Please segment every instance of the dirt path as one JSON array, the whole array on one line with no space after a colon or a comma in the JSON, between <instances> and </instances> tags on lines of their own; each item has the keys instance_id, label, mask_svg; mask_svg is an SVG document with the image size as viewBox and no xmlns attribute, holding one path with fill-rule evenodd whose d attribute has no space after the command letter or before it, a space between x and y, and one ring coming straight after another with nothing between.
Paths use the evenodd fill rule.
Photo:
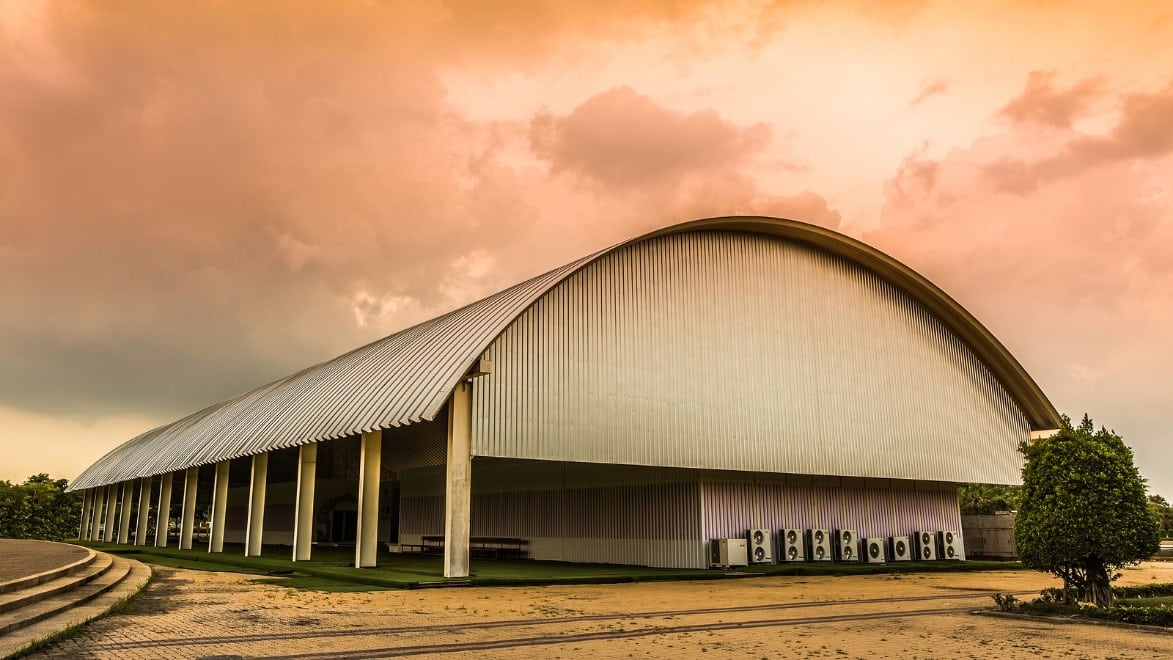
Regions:
<instances>
[{"instance_id":1,"label":"dirt path","mask_svg":"<svg viewBox=\"0 0 1173 660\"><path fill-rule=\"evenodd\" d=\"M970 611L990 606L990 592L1035 592L1054 583L1041 574L1023 572L806 578L775 577L738 580L560 587L482 588L325 594L256 583L252 576L158 568L158 578L130 613L109 617L37 657L146 658L277 657L320 659L441 656L451 658L777 657L779 652L812 657L1085 657L1148 658L1173 656L1173 635L1085 625L1059 625L976 616ZM1123 583L1173 582L1173 564L1166 561L1126 571Z\"/></svg>"}]
</instances>

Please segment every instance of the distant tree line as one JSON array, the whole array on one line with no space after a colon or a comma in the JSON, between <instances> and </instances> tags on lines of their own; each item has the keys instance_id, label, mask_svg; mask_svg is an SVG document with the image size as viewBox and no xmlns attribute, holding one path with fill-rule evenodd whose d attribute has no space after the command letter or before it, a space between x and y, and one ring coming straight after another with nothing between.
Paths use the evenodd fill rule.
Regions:
<instances>
[{"instance_id":1,"label":"distant tree line","mask_svg":"<svg viewBox=\"0 0 1173 660\"><path fill-rule=\"evenodd\" d=\"M1001 512L1018 510L1021 496L1022 487L1002 485L973 483L960 485L958 491L958 498L961 515L989 515Z\"/></svg>"},{"instance_id":2,"label":"distant tree line","mask_svg":"<svg viewBox=\"0 0 1173 660\"><path fill-rule=\"evenodd\" d=\"M1161 530L1162 538L1173 538L1173 508L1165 498L1160 495L1153 495L1148 496L1148 505L1153 514L1157 519Z\"/></svg>"},{"instance_id":3,"label":"distant tree line","mask_svg":"<svg viewBox=\"0 0 1173 660\"><path fill-rule=\"evenodd\" d=\"M83 493L79 492L65 493L69 481L65 479L53 479L44 473L31 476L22 484L15 484L0 479L0 538L59 540L76 539L79 527Z\"/></svg>"}]
</instances>

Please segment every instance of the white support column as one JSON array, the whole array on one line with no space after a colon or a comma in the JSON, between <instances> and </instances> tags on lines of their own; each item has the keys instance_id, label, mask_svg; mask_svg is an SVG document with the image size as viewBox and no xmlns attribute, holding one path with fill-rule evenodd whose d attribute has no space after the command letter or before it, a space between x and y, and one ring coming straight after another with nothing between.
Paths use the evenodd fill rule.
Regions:
<instances>
[{"instance_id":1,"label":"white support column","mask_svg":"<svg viewBox=\"0 0 1173 660\"><path fill-rule=\"evenodd\" d=\"M93 489L85 489L83 492L83 500L81 512L81 518L79 530L78 540L89 540L90 515L93 499Z\"/></svg>"},{"instance_id":2,"label":"white support column","mask_svg":"<svg viewBox=\"0 0 1173 660\"><path fill-rule=\"evenodd\" d=\"M450 578L467 577L469 573L469 553L471 501L471 383L462 380L454 390L449 402L449 415L445 511L444 576Z\"/></svg>"},{"instance_id":3,"label":"white support column","mask_svg":"<svg viewBox=\"0 0 1173 660\"><path fill-rule=\"evenodd\" d=\"M379 491L381 471L381 456L382 430L362 434L359 479L355 566L361 568L376 567L377 559Z\"/></svg>"},{"instance_id":4,"label":"white support column","mask_svg":"<svg viewBox=\"0 0 1173 660\"><path fill-rule=\"evenodd\" d=\"M119 515L118 536L118 544L127 544L129 540L129 531L132 508L132 502L134 487L134 480L129 480L122 483L122 493L121 510Z\"/></svg>"},{"instance_id":5,"label":"white support column","mask_svg":"<svg viewBox=\"0 0 1173 660\"><path fill-rule=\"evenodd\" d=\"M140 478L140 484L138 508L137 522L135 530L135 545L140 546L146 546L148 537L147 530L149 516L150 502L150 498L153 482L153 477Z\"/></svg>"},{"instance_id":6,"label":"white support column","mask_svg":"<svg viewBox=\"0 0 1173 660\"><path fill-rule=\"evenodd\" d=\"M230 462L226 460L216 463L212 505L212 517L208 552L213 553L223 552L224 534L230 467Z\"/></svg>"},{"instance_id":7,"label":"white support column","mask_svg":"<svg viewBox=\"0 0 1173 660\"><path fill-rule=\"evenodd\" d=\"M179 548L183 550L192 550L192 540L194 529L194 515L195 515L199 467L191 467L186 469L184 490L182 503Z\"/></svg>"},{"instance_id":8,"label":"white support column","mask_svg":"<svg viewBox=\"0 0 1173 660\"><path fill-rule=\"evenodd\" d=\"M268 453L262 453L253 456L250 484L250 499L246 531L246 539L245 556L260 556L262 551L263 533L263 525L267 479Z\"/></svg>"},{"instance_id":9,"label":"white support column","mask_svg":"<svg viewBox=\"0 0 1173 660\"><path fill-rule=\"evenodd\" d=\"M112 484L107 486L107 493L105 503L105 519L103 533L103 541L109 543L115 542L115 517L117 509L117 485Z\"/></svg>"},{"instance_id":10,"label":"white support column","mask_svg":"<svg viewBox=\"0 0 1173 660\"><path fill-rule=\"evenodd\" d=\"M314 499L316 476L317 443L310 443L299 446L299 466L295 507L293 561L302 561L311 559L311 546L314 536Z\"/></svg>"},{"instance_id":11,"label":"white support column","mask_svg":"<svg viewBox=\"0 0 1173 660\"><path fill-rule=\"evenodd\" d=\"M155 534L155 547L167 547L170 508L171 504L173 473L168 472L162 475L160 486L159 501L157 509L157 514Z\"/></svg>"},{"instance_id":12,"label":"white support column","mask_svg":"<svg viewBox=\"0 0 1173 660\"><path fill-rule=\"evenodd\" d=\"M100 531L103 508L103 502L106 491L106 487L102 487L94 489L94 496L92 504L91 519L91 526L89 540L96 542L101 540Z\"/></svg>"}]
</instances>

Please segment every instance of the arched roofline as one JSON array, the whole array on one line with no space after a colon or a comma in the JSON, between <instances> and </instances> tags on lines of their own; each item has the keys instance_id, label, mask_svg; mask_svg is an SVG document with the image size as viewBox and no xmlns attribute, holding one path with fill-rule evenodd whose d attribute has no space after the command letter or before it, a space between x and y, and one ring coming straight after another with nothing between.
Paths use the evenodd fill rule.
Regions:
<instances>
[{"instance_id":1,"label":"arched roofline","mask_svg":"<svg viewBox=\"0 0 1173 660\"><path fill-rule=\"evenodd\" d=\"M842 257L878 275L919 302L959 338L968 345L1003 386L1018 405L1034 431L1054 430L1060 427L1059 413L1030 375L998 339L958 302L926 278L895 258L862 242L830 229L789 219L761 216L725 216L690 221L650 232L619 244L593 256L580 270L605 255L633 244L664 236L695 231L734 231L764 234L805 243Z\"/></svg>"},{"instance_id":2,"label":"arched roofline","mask_svg":"<svg viewBox=\"0 0 1173 660\"><path fill-rule=\"evenodd\" d=\"M1038 386L1005 347L963 307L921 275L885 253L835 231L793 220L758 216L732 216L696 220L653 231L576 260L450 312L408 328L146 432L112 449L76 478L69 489L92 487L329 439L436 419L453 389L492 342L549 291L594 262L625 247L664 236L691 232L720 231L756 233L804 243L846 259L882 278L920 303L973 351L1008 392L1035 432L1059 428L1059 415ZM294 433L273 421L283 416L302 417ZM358 395L341 398L321 392L348 388Z\"/></svg>"}]
</instances>

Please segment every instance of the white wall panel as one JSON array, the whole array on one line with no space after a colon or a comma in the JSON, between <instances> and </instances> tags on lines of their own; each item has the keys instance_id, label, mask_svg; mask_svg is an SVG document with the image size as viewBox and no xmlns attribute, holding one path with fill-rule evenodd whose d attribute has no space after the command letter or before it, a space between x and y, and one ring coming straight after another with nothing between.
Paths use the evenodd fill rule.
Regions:
<instances>
[{"instance_id":1,"label":"white wall panel","mask_svg":"<svg viewBox=\"0 0 1173 660\"><path fill-rule=\"evenodd\" d=\"M1029 437L1027 420L973 352L909 296L853 262L799 242L758 234L723 232L692 232L659 237L609 252L555 286L515 320L486 350L495 372L474 381L473 453L484 456L787 473L1013 483L1019 478L1018 442Z\"/></svg>"}]
</instances>

